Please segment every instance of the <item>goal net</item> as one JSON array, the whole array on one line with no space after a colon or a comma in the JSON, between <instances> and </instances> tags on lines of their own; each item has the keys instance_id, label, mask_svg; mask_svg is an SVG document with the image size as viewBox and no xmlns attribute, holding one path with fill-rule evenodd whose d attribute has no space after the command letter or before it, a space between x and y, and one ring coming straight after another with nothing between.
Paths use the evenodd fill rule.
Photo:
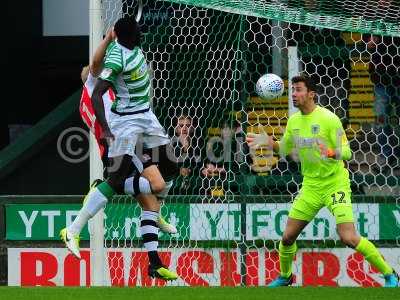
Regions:
<instances>
[{"instance_id":1,"label":"goal net","mask_svg":"<svg viewBox=\"0 0 400 300\"><path fill-rule=\"evenodd\" d=\"M177 156L180 160L180 174L162 208L162 215L179 229L175 235L160 234L160 249L164 263L178 273L181 278L170 285L229 286L264 286L279 274L278 243L282 236L291 203L299 189L301 180L298 164L288 158L278 157L264 149L253 152L247 149L244 142L244 134L262 129L278 138L283 134L289 114L294 110L290 102L290 78L300 72L318 78L318 104L328 108L341 118L354 155L347 163L351 179L355 222L360 233L374 242L392 266L398 269L400 232L399 179L400 45L399 1L354 1L274 0L154 1L102 0L104 29L108 28L122 15L141 15L140 22L143 33L143 49L152 71L152 102L153 110L172 138ZM294 263L295 285L360 286L380 286L383 282L378 273L358 254L343 245L337 238L334 219L325 207L300 235L298 242L299 249ZM163 286L165 282L150 279L147 274L147 255L141 243L139 231L140 208L132 197L116 197L105 209L104 263L99 270L105 275L103 284L117 286ZM255 92L255 82L264 73L275 73L285 80L285 93L281 98L268 101L258 98Z\"/></svg>"}]
</instances>

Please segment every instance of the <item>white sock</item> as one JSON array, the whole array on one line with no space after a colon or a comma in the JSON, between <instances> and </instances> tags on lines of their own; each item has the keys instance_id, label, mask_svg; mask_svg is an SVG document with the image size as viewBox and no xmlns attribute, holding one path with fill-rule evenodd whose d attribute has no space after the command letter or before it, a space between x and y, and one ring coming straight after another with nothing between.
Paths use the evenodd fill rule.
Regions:
<instances>
[{"instance_id":1,"label":"white sock","mask_svg":"<svg viewBox=\"0 0 400 300\"><path fill-rule=\"evenodd\" d=\"M79 235L83 228L88 222L91 217L92 217L87 211L85 208L86 207L82 207L77 216L72 223L68 228L68 232L69 231L74 235Z\"/></svg>"},{"instance_id":2,"label":"white sock","mask_svg":"<svg viewBox=\"0 0 400 300\"><path fill-rule=\"evenodd\" d=\"M88 199L79 212L78 215L73 222L68 228L71 233L75 235L79 235L83 228L87 223L89 219L93 217L99 210L105 206L107 202L107 198L96 188L96 189L92 191L89 195Z\"/></svg>"},{"instance_id":3,"label":"white sock","mask_svg":"<svg viewBox=\"0 0 400 300\"><path fill-rule=\"evenodd\" d=\"M141 176L139 178L135 177L130 177L125 180L124 189L125 194L137 195L141 193L146 194L151 194L152 192L150 183L145 177ZM135 180L135 184L134 183Z\"/></svg>"}]
</instances>

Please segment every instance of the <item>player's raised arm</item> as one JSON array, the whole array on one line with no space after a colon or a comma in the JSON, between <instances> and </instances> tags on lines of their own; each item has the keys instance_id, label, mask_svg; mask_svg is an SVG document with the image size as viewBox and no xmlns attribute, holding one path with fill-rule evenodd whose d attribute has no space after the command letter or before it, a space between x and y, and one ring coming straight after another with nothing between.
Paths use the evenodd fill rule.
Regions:
<instances>
[{"instance_id":1,"label":"player's raised arm","mask_svg":"<svg viewBox=\"0 0 400 300\"><path fill-rule=\"evenodd\" d=\"M264 130L260 130L260 133L251 133L251 132L246 134L246 141L248 145L251 149L257 149L263 147L272 148L274 152L278 152L279 150L279 143L276 141L274 141L272 136L268 135Z\"/></svg>"},{"instance_id":2,"label":"player's raised arm","mask_svg":"<svg viewBox=\"0 0 400 300\"><path fill-rule=\"evenodd\" d=\"M103 94L107 92L109 88L112 88L117 79L118 75L122 72L123 68L122 57L121 51L116 45L114 41L109 45L109 49L104 60L104 67L100 75L93 92L92 99L92 104L95 112L96 118L99 122L103 130L103 139L115 139L111 132L108 125L105 115L103 100L102 98Z\"/></svg>"},{"instance_id":3,"label":"player's raised arm","mask_svg":"<svg viewBox=\"0 0 400 300\"><path fill-rule=\"evenodd\" d=\"M341 160L350 160L352 155L346 135L346 134L340 121L338 117L336 115L334 119L333 119L331 124L332 124L329 135L332 145L334 145L334 148L330 158L335 158Z\"/></svg>"},{"instance_id":4,"label":"player's raised arm","mask_svg":"<svg viewBox=\"0 0 400 300\"><path fill-rule=\"evenodd\" d=\"M263 127L260 127L259 133L247 133L246 138L247 143L251 149L256 149L262 147L267 147L271 149L276 153L280 153L284 156L289 154L293 148L293 141L289 125L290 122L288 122L287 127L283 136L281 140L274 140L272 136L268 135L265 131Z\"/></svg>"},{"instance_id":5,"label":"player's raised arm","mask_svg":"<svg viewBox=\"0 0 400 300\"><path fill-rule=\"evenodd\" d=\"M90 63L90 70L91 74L95 77L99 76L103 68L103 63L106 52L107 49L109 45L115 38L115 34L113 28L111 28L107 33L103 40L101 41L94 54Z\"/></svg>"}]
</instances>

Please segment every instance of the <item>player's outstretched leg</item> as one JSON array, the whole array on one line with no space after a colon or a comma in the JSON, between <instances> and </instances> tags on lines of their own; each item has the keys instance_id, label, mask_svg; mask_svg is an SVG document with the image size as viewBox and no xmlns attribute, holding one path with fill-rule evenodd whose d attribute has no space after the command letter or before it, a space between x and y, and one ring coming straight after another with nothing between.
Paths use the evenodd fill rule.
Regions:
<instances>
[{"instance_id":1,"label":"player's outstretched leg","mask_svg":"<svg viewBox=\"0 0 400 300\"><path fill-rule=\"evenodd\" d=\"M94 180L90 186L90 188L88 192L84 198L82 204L85 205L85 204L89 198L89 194L93 191L94 191L96 187L100 184L104 182L105 181L101 179L98 179Z\"/></svg>"},{"instance_id":2,"label":"player's outstretched leg","mask_svg":"<svg viewBox=\"0 0 400 300\"><path fill-rule=\"evenodd\" d=\"M361 237L359 242L355 249L358 252L362 254L369 263L380 271L383 275L385 279L385 287L399 287L400 282L398 274L389 266L373 243L371 243L367 238Z\"/></svg>"},{"instance_id":3,"label":"player's outstretched leg","mask_svg":"<svg viewBox=\"0 0 400 300\"><path fill-rule=\"evenodd\" d=\"M174 150L170 144L157 147L159 156L158 170L152 165L144 170L143 174L149 178L149 180L152 184L152 188L159 202L162 204L168 194L170 190L173 185L173 181L179 174L180 170L176 161L172 159L168 154L174 153ZM173 234L178 232L175 226L171 224L169 224L160 216L158 223L160 228L163 232L167 232ZM147 154L152 158L153 149L148 149Z\"/></svg>"},{"instance_id":4,"label":"player's outstretched leg","mask_svg":"<svg viewBox=\"0 0 400 300\"><path fill-rule=\"evenodd\" d=\"M92 185L90 190L88 194L84 200L84 204L78 215L70 226L61 230L60 233L60 237L72 254L79 259L81 258L80 254L79 243L80 239L79 237L80 233L83 228L87 223L100 209L104 207L108 200L114 195L114 191L107 182L103 182L96 180Z\"/></svg>"},{"instance_id":5,"label":"player's outstretched leg","mask_svg":"<svg viewBox=\"0 0 400 300\"><path fill-rule=\"evenodd\" d=\"M342 223L337 225L338 232L342 242L348 246L354 248L358 252L362 254L369 263L381 272L385 279L385 287L398 287L400 282L398 274L394 270L384 259L376 247L367 239L358 235L355 229L354 223L350 222Z\"/></svg>"}]
</instances>

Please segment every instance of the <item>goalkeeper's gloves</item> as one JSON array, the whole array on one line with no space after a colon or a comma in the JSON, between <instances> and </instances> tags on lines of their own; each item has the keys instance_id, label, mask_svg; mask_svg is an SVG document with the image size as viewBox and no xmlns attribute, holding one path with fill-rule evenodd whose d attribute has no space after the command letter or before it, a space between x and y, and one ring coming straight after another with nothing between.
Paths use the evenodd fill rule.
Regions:
<instances>
[{"instance_id":1,"label":"goalkeeper's gloves","mask_svg":"<svg viewBox=\"0 0 400 300\"><path fill-rule=\"evenodd\" d=\"M272 148L273 144L273 138L266 133L264 132L262 132L258 134L254 133L247 133L246 137L246 141L248 145L251 149L255 149L263 147L268 147Z\"/></svg>"},{"instance_id":2,"label":"goalkeeper's gloves","mask_svg":"<svg viewBox=\"0 0 400 300\"><path fill-rule=\"evenodd\" d=\"M318 143L320 151L322 157L327 158L336 159L336 153L334 149L327 148L323 143Z\"/></svg>"}]
</instances>

